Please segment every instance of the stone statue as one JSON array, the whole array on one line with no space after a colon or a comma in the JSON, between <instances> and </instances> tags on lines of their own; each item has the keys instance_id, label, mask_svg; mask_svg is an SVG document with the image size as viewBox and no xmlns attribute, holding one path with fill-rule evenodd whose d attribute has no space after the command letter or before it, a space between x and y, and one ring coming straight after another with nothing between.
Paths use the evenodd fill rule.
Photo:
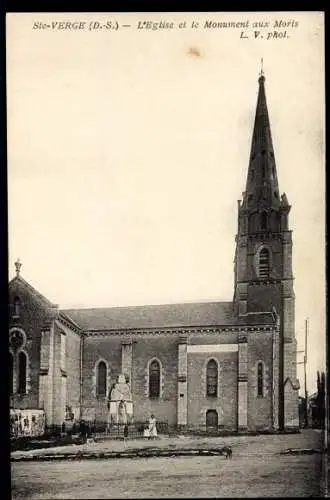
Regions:
<instances>
[{"instance_id":1,"label":"stone statue","mask_svg":"<svg viewBox=\"0 0 330 500\"><path fill-rule=\"evenodd\" d=\"M132 418L133 414L133 410L132 397L130 386L126 381L125 375L120 374L117 379L117 383L115 383L110 393L109 410L109 423L120 423L125 424L129 422Z\"/></svg>"},{"instance_id":2,"label":"stone statue","mask_svg":"<svg viewBox=\"0 0 330 500\"><path fill-rule=\"evenodd\" d=\"M132 400L131 390L129 385L126 381L126 377L122 374L118 376L117 381L112 390L110 396L110 400L113 401L121 401Z\"/></svg>"}]
</instances>

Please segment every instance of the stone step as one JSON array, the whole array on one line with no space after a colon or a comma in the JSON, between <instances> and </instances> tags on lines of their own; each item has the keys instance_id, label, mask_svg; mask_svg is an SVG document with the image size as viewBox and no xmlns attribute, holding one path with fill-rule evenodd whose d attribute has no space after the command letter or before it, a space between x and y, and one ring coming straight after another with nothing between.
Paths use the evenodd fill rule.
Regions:
<instances>
[{"instance_id":1,"label":"stone step","mask_svg":"<svg viewBox=\"0 0 330 500\"><path fill-rule=\"evenodd\" d=\"M52 461L63 460L100 459L123 458L138 458L161 457L170 457L205 456L221 456L225 458L231 458L231 455L228 456L228 447L223 448L201 449L192 448L171 450L158 448L129 450L117 452L105 452L79 451L76 453L58 453L48 454L12 456L10 460L14 462L23 461Z\"/></svg>"}]
</instances>

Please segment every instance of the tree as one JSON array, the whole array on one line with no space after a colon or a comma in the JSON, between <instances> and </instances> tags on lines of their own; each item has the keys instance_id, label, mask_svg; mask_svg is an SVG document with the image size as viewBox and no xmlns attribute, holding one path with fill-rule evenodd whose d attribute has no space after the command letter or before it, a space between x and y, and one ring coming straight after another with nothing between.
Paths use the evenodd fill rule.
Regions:
<instances>
[{"instance_id":1,"label":"tree","mask_svg":"<svg viewBox=\"0 0 330 500\"><path fill-rule=\"evenodd\" d=\"M324 428L325 420L325 372L321 372L317 371L317 394L315 402L315 420L318 425L322 428Z\"/></svg>"}]
</instances>

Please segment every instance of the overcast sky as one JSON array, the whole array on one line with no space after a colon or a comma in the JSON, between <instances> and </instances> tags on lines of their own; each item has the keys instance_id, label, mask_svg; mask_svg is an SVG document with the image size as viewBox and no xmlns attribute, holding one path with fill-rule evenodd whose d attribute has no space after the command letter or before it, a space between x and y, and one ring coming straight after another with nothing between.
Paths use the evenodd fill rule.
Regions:
<instances>
[{"instance_id":1,"label":"overcast sky","mask_svg":"<svg viewBox=\"0 0 330 500\"><path fill-rule=\"evenodd\" d=\"M324 367L325 312L324 93L324 42L322 13L288 13L282 14L141 14L137 15L45 14L7 14L9 277L14 277L14 263L18 256L23 263L22 276L48 298L63 307L113 306L211 300L231 300L233 295L233 264L237 223L237 202L245 188L258 85L261 56L264 61L267 100L271 123L280 191L285 192L292 207L289 224L293 230L293 265L296 299L296 333L299 345L303 347L305 317L309 318L309 348L308 389L315 390L316 370ZM136 29L137 20L187 21L188 27L194 18L203 26L205 20L280 20L296 19L300 25L287 31L288 38L282 39L240 38L241 29L181 29L150 31ZM56 21L61 19L86 21L111 19L133 26L115 31L64 30L60 31L32 29L33 21ZM298 373L302 383L302 365L298 365Z\"/></svg>"}]
</instances>

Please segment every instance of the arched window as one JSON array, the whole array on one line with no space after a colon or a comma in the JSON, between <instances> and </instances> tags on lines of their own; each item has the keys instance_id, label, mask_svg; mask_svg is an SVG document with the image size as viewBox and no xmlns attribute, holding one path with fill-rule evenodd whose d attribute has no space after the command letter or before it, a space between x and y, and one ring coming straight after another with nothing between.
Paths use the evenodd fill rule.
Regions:
<instances>
[{"instance_id":1,"label":"arched window","mask_svg":"<svg viewBox=\"0 0 330 500\"><path fill-rule=\"evenodd\" d=\"M26 392L26 380L27 358L25 353L24 352L20 352L18 358L18 393L23 394L27 393Z\"/></svg>"},{"instance_id":2,"label":"arched window","mask_svg":"<svg viewBox=\"0 0 330 500\"><path fill-rule=\"evenodd\" d=\"M268 278L269 276L269 250L266 248L262 248L259 254L259 266L258 264L259 272L259 277L262 278Z\"/></svg>"},{"instance_id":3,"label":"arched window","mask_svg":"<svg viewBox=\"0 0 330 500\"><path fill-rule=\"evenodd\" d=\"M267 214L266 212L262 212L261 215L261 229L263 230L267 230Z\"/></svg>"},{"instance_id":4,"label":"arched window","mask_svg":"<svg viewBox=\"0 0 330 500\"><path fill-rule=\"evenodd\" d=\"M10 352L9 355L9 378L10 390L10 394L13 394L14 390L13 375L14 375L13 362L13 356Z\"/></svg>"},{"instance_id":5,"label":"arched window","mask_svg":"<svg viewBox=\"0 0 330 500\"><path fill-rule=\"evenodd\" d=\"M101 361L98 363L97 370L97 396L101 397L105 397L106 395L107 375L107 368L105 362Z\"/></svg>"},{"instance_id":6,"label":"arched window","mask_svg":"<svg viewBox=\"0 0 330 500\"><path fill-rule=\"evenodd\" d=\"M15 297L14 302L14 316L19 317L20 313L20 301L19 297Z\"/></svg>"},{"instance_id":7,"label":"arched window","mask_svg":"<svg viewBox=\"0 0 330 500\"><path fill-rule=\"evenodd\" d=\"M216 397L217 397L218 389L218 366L215 360L210 360L207 365L207 396Z\"/></svg>"},{"instance_id":8,"label":"arched window","mask_svg":"<svg viewBox=\"0 0 330 500\"><path fill-rule=\"evenodd\" d=\"M149 398L159 398L160 394L160 363L156 360L154 360L150 363L149 368Z\"/></svg>"},{"instance_id":9,"label":"arched window","mask_svg":"<svg viewBox=\"0 0 330 500\"><path fill-rule=\"evenodd\" d=\"M264 377L263 368L263 363L261 362L259 362L257 368L257 393L258 397L263 397L263 381Z\"/></svg>"}]
</instances>

